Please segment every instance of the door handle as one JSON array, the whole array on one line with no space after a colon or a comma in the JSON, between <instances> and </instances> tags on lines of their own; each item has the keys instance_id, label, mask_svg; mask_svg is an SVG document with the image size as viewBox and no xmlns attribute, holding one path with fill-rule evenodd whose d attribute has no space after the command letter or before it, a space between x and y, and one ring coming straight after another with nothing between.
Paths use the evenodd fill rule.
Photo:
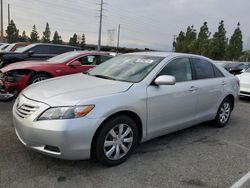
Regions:
<instances>
[{"instance_id":1,"label":"door handle","mask_svg":"<svg viewBox=\"0 0 250 188\"><path fill-rule=\"evenodd\" d=\"M198 88L194 86L191 86L189 90L189 91L193 91L191 92L198 90Z\"/></svg>"},{"instance_id":2,"label":"door handle","mask_svg":"<svg viewBox=\"0 0 250 188\"><path fill-rule=\"evenodd\" d=\"M226 85L226 82L225 81L222 81L221 85L224 85L222 86Z\"/></svg>"}]
</instances>

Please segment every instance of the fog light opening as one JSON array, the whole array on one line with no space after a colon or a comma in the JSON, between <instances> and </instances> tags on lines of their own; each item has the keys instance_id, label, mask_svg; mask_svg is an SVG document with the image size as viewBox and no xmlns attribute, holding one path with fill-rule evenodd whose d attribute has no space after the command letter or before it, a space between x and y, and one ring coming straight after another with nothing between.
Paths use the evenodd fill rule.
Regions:
<instances>
[{"instance_id":1,"label":"fog light opening","mask_svg":"<svg viewBox=\"0 0 250 188\"><path fill-rule=\"evenodd\" d=\"M46 150L53 152L60 153L60 149L58 147L54 146L51 146L47 145L43 148Z\"/></svg>"}]
</instances>

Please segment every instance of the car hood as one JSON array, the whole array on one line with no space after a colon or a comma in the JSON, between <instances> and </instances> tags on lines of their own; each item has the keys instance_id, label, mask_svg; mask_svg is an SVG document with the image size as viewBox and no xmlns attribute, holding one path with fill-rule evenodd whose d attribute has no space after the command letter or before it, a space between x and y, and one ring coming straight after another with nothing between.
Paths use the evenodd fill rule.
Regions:
<instances>
[{"instance_id":1,"label":"car hood","mask_svg":"<svg viewBox=\"0 0 250 188\"><path fill-rule=\"evenodd\" d=\"M20 61L22 62L18 62L16 63L10 64L2 68L1 70L3 73L6 72L13 70L23 69L27 69L31 67L45 65L46 63L46 61Z\"/></svg>"},{"instance_id":2,"label":"car hood","mask_svg":"<svg viewBox=\"0 0 250 188\"><path fill-rule=\"evenodd\" d=\"M38 83L32 85L25 89L22 93L25 96L30 99L42 102L47 104L51 106L62 106L77 105L86 104L88 99L110 95L123 92L129 89L133 84L133 83L110 80L95 77L86 75L81 73L77 74L61 77L51 79Z\"/></svg>"}]
</instances>

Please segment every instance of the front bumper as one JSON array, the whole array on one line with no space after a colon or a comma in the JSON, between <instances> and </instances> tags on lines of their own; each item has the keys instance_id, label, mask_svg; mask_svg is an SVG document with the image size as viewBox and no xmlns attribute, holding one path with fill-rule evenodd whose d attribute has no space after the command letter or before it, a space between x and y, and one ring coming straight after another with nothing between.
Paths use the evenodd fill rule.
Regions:
<instances>
[{"instance_id":1,"label":"front bumper","mask_svg":"<svg viewBox=\"0 0 250 188\"><path fill-rule=\"evenodd\" d=\"M90 158L91 152L91 146L92 140L97 129L99 125L102 120L98 119L90 119L86 117L81 118L77 119L61 120L35 121L37 115L43 111L37 112L26 118L20 117L16 111L16 104L14 104L13 111L13 123L15 128L16 134L19 139L26 147L44 154L63 159L74 160L86 159ZM42 109L45 109L49 107L44 104L43 105Z\"/></svg>"}]
</instances>

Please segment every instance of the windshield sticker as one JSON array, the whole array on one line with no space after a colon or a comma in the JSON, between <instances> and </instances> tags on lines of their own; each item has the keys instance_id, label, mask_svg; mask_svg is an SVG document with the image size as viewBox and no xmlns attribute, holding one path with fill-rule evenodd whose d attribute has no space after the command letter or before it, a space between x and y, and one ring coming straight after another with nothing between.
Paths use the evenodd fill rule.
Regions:
<instances>
[{"instance_id":1,"label":"windshield sticker","mask_svg":"<svg viewBox=\"0 0 250 188\"><path fill-rule=\"evenodd\" d=\"M137 59L136 61L137 63L141 63L150 64L154 62L154 60L150 59Z\"/></svg>"}]
</instances>

